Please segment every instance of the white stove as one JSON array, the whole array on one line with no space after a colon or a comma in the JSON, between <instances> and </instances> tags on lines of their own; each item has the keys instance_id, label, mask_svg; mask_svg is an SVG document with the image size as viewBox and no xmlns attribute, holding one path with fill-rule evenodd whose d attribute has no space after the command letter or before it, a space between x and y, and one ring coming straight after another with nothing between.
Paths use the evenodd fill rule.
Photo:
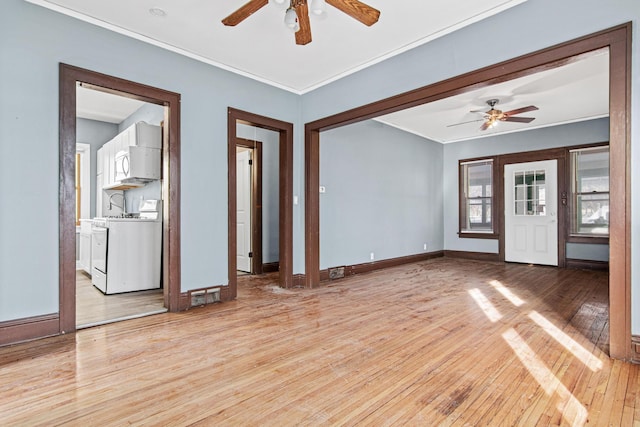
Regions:
<instances>
[{"instance_id":1,"label":"white stove","mask_svg":"<svg viewBox=\"0 0 640 427\"><path fill-rule=\"evenodd\" d=\"M140 203L140 213L136 216L97 218L93 219L92 234L92 283L105 294L110 294L160 288L162 236L161 200L147 200Z\"/></svg>"}]
</instances>

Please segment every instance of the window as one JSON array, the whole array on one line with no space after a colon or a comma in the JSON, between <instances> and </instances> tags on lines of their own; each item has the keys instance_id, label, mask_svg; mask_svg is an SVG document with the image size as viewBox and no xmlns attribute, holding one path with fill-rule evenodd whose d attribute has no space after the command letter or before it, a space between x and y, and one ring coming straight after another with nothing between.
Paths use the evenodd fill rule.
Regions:
<instances>
[{"instance_id":1,"label":"window","mask_svg":"<svg viewBox=\"0 0 640 427\"><path fill-rule=\"evenodd\" d=\"M604 146L572 150L570 151L571 171L571 235L583 237L608 237L609 233L609 146Z\"/></svg>"},{"instance_id":2,"label":"window","mask_svg":"<svg viewBox=\"0 0 640 427\"><path fill-rule=\"evenodd\" d=\"M546 216L546 199L545 174L545 170L530 171L516 172L514 177L515 193L514 201L515 205L514 214L517 216Z\"/></svg>"},{"instance_id":3,"label":"window","mask_svg":"<svg viewBox=\"0 0 640 427\"><path fill-rule=\"evenodd\" d=\"M81 211L81 199L82 201L81 195L82 191L81 184L81 154L77 152L76 154L75 165L76 174L75 175L75 183L76 205L76 213L75 217L76 221L76 226L80 225Z\"/></svg>"},{"instance_id":4,"label":"window","mask_svg":"<svg viewBox=\"0 0 640 427\"><path fill-rule=\"evenodd\" d=\"M493 218L494 212L493 206L494 196L493 186L494 176L494 159L483 159L472 161L461 161L459 166L460 180L460 233L472 233L489 234L493 235L494 231L494 222Z\"/></svg>"},{"instance_id":5,"label":"window","mask_svg":"<svg viewBox=\"0 0 640 427\"><path fill-rule=\"evenodd\" d=\"M75 182L76 204L76 225L80 225L80 219L84 219L91 218L91 207L90 203L91 197L91 173L90 156L91 150L89 144L81 143L76 143L76 171Z\"/></svg>"}]
</instances>

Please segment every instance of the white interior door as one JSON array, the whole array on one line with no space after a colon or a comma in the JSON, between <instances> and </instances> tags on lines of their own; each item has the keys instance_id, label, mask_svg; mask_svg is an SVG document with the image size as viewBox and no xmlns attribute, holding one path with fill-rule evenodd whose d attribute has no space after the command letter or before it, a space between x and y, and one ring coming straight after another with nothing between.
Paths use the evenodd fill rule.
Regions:
<instances>
[{"instance_id":1,"label":"white interior door","mask_svg":"<svg viewBox=\"0 0 640 427\"><path fill-rule=\"evenodd\" d=\"M252 266L250 254L252 250L251 245L251 232L252 228L251 219L251 150L244 149L237 152L236 166L237 182L237 270L252 273Z\"/></svg>"},{"instance_id":2,"label":"white interior door","mask_svg":"<svg viewBox=\"0 0 640 427\"><path fill-rule=\"evenodd\" d=\"M505 185L504 191L505 209L505 261L558 266L558 232L557 209L557 160L547 160L534 162L505 165L504 175Z\"/></svg>"}]
</instances>

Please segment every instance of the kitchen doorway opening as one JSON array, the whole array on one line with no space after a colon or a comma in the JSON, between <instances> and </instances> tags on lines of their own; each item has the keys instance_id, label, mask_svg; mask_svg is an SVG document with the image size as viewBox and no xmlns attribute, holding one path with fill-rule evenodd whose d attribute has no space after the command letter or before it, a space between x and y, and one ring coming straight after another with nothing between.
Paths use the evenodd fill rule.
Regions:
<instances>
[{"instance_id":1,"label":"kitchen doorway opening","mask_svg":"<svg viewBox=\"0 0 640 427\"><path fill-rule=\"evenodd\" d=\"M69 333L79 328L156 313L179 310L180 285L179 186L179 94L60 63L60 310L59 333ZM83 182L76 164L85 165L76 159L77 143L84 143L84 155L89 155L89 191L78 190L78 182ZM112 102L130 104L128 112L114 113ZM89 193L89 213L78 208ZM100 105L90 116L90 105Z\"/></svg>"},{"instance_id":2,"label":"kitchen doorway opening","mask_svg":"<svg viewBox=\"0 0 640 427\"><path fill-rule=\"evenodd\" d=\"M228 237L228 261L229 291L232 298L237 297L237 279L239 274L259 274L278 271L280 287L294 287L292 259L293 246L292 231L292 213L294 201L293 190L293 124L232 108L228 108ZM240 190L239 183L251 181L250 190ZM252 224L248 227L243 223L248 209ZM251 165L237 165L244 156L247 163L251 154ZM241 197L247 191L251 192L253 197Z\"/></svg>"},{"instance_id":3,"label":"kitchen doorway opening","mask_svg":"<svg viewBox=\"0 0 640 427\"><path fill-rule=\"evenodd\" d=\"M76 263L76 328L79 329L148 315L166 312L161 281L162 214L160 202L162 198L161 161L162 131L166 107L134 99L121 92L106 93L78 83L76 89L76 146L81 160L76 162L76 212L77 234ZM150 207L157 209L155 215L147 215Z\"/></svg>"}]
</instances>

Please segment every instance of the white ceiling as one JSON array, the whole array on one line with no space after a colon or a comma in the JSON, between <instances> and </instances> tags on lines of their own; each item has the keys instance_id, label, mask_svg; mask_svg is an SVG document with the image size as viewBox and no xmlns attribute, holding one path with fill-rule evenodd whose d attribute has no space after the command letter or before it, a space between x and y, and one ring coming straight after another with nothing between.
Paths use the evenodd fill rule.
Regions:
<instances>
[{"instance_id":1,"label":"white ceiling","mask_svg":"<svg viewBox=\"0 0 640 427\"><path fill-rule=\"evenodd\" d=\"M381 122L441 143L448 143L575 122L589 120L608 116L609 100L609 59L608 50L603 50L584 59L567 65L447 98L376 118ZM472 113L471 110L488 111L490 107L485 102L490 99L499 99L500 103L495 108L504 112L531 105L537 106L540 110L519 114L514 117L536 117L533 121L527 124L521 123L499 122L495 127L482 131L483 117L482 113Z\"/></svg>"},{"instance_id":2,"label":"white ceiling","mask_svg":"<svg viewBox=\"0 0 640 427\"><path fill-rule=\"evenodd\" d=\"M115 95L82 87L78 85L76 88L76 117L106 122L115 124L119 124L140 108L144 102L122 96Z\"/></svg>"},{"instance_id":3,"label":"white ceiling","mask_svg":"<svg viewBox=\"0 0 640 427\"><path fill-rule=\"evenodd\" d=\"M283 11L269 4L235 27L226 27L219 21L244 4L246 0L25 0L193 58L296 93L302 94L361 69L526 1L522 0L453 0L446 2L429 2L422 0L364 0L381 11L380 21L368 28L327 4L328 16L322 20L311 17L313 41L305 46L296 46L293 34L283 24ZM608 53L604 52L565 66L470 92L378 118L382 122L442 143L446 143L608 116ZM118 123L142 105L132 100L87 90L79 92L77 116ZM489 110L485 102L493 98L500 99L499 109L505 111L535 104L540 110L519 115L536 119L529 124L502 122L493 129L479 131L482 121L454 126L449 125L483 118L470 110ZM155 16L149 11L158 7L167 13L164 17Z\"/></svg>"},{"instance_id":4,"label":"white ceiling","mask_svg":"<svg viewBox=\"0 0 640 427\"><path fill-rule=\"evenodd\" d=\"M527 0L454 0L437 2L421 0L364 0L367 4L381 11L379 22L369 28L327 4L328 16L323 19L311 16L312 42L304 46L296 46L293 34L283 25L284 12L275 6L267 5L235 27L227 27L220 23L222 19L246 3L245 0L25 0L154 44L222 68L230 70L296 93L302 94L375 63L522 3ZM150 13L151 8L159 8L167 13L163 18Z\"/></svg>"}]
</instances>

